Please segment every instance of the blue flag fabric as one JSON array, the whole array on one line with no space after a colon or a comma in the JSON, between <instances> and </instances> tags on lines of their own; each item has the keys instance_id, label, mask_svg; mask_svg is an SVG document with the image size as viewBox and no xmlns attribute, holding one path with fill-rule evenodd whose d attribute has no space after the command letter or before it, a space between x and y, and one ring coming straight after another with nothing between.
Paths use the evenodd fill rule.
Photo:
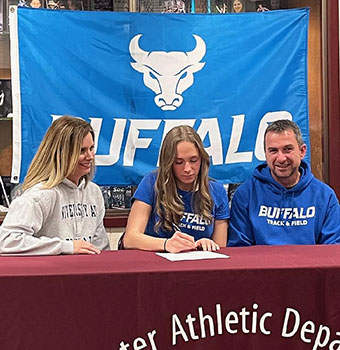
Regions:
<instances>
[{"instance_id":1,"label":"blue flag fabric","mask_svg":"<svg viewBox=\"0 0 340 350\"><path fill-rule=\"evenodd\" d=\"M255 166L264 160L263 135L268 123L281 118L291 119L298 123L307 144L309 139L307 77L307 61L308 9L284 10L261 13L219 14L168 14L59 11L40 9L17 8L21 112L14 116L14 126L22 137L14 147L18 152L16 159L20 162L12 176L22 180L45 132L54 119L66 114L80 117L92 123L96 134L96 182L101 185L137 184L145 174L157 167L160 146L165 134L175 125L186 124L193 126L199 133L211 158L210 176L224 183L244 182L250 176Z\"/></svg>"}]
</instances>

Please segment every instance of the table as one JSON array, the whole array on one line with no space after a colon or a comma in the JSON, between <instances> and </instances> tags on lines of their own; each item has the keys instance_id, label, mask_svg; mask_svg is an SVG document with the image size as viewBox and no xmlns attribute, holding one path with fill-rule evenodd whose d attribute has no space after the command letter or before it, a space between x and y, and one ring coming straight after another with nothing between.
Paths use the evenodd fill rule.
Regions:
<instances>
[{"instance_id":1,"label":"table","mask_svg":"<svg viewBox=\"0 0 340 350\"><path fill-rule=\"evenodd\" d=\"M339 349L340 339L340 246L258 246L241 248L223 248L220 253L229 255L231 259L171 262L150 252L136 251L118 251L104 252L97 256L5 257L0 257L0 348L7 350L25 349L44 350L136 350L182 350L285 349L294 350Z\"/></svg>"}]
</instances>

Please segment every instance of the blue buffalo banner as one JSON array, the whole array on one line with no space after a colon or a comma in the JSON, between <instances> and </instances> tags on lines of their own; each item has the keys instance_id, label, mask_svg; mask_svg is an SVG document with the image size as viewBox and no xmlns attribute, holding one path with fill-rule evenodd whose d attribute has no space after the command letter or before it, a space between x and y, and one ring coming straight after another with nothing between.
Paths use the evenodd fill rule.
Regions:
<instances>
[{"instance_id":1,"label":"blue buffalo banner","mask_svg":"<svg viewBox=\"0 0 340 350\"><path fill-rule=\"evenodd\" d=\"M157 167L160 146L165 135L171 128L179 124L190 124L198 131L211 158L211 177L225 183L238 183L248 178L256 165L264 161L263 136L268 123L278 119L291 119L299 124L307 145L309 138L307 76L307 42L309 10L305 9L274 11L262 13L218 14L166 14L63 11L23 8L11 8L11 47L13 83L14 153L12 180L22 182L31 161L46 130L54 119L66 114L76 116L91 122L96 134L96 160L97 168L95 180L100 185L137 184L145 174Z\"/></svg>"}]
</instances>

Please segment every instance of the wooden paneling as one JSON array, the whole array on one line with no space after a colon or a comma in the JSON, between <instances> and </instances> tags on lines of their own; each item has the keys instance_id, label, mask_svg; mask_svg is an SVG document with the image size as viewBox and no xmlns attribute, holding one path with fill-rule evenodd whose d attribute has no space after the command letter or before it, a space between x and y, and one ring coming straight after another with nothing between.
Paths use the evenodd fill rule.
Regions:
<instances>
[{"instance_id":1,"label":"wooden paneling","mask_svg":"<svg viewBox=\"0 0 340 350\"><path fill-rule=\"evenodd\" d=\"M323 167L323 113L322 80L322 48L321 35L322 31L321 0L287 0L287 7L292 8L310 7L309 37L308 42L308 79L309 101L309 116L310 138L311 165L314 175L319 179L324 180Z\"/></svg>"},{"instance_id":2,"label":"wooden paneling","mask_svg":"<svg viewBox=\"0 0 340 350\"><path fill-rule=\"evenodd\" d=\"M11 72L10 68L0 68L0 80L10 80L11 78Z\"/></svg>"},{"instance_id":3,"label":"wooden paneling","mask_svg":"<svg viewBox=\"0 0 340 350\"><path fill-rule=\"evenodd\" d=\"M340 95L339 80L339 14L338 16L339 5L337 0L329 0L327 12L328 24L327 30L328 34L327 48L328 52L328 79L327 83L328 95L328 153L329 161L328 165L329 175L329 184L336 192L339 199L340 197L340 103L339 99Z\"/></svg>"},{"instance_id":4,"label":"wooden paneling","mask_svg":"<svg viewBox=\"0 0 340 350\"><path fill-rule=\"evenodd\" d=\"M9 51L10 47L9 40L9 35L7 34L1 34L0 32L0 69L9 69L10 67L10 56Z\"/></svg>"},{"instance_id":5,"label":"wooden paneling","mask_svg":"<svg viewBox=\"0 0 340 350\"><path fill-rule=\"evenodd\" d=\"M10 176L11 174L12 156L12 121L10 120L0 120L0 176Z\"/></svg>"}]
</instances>

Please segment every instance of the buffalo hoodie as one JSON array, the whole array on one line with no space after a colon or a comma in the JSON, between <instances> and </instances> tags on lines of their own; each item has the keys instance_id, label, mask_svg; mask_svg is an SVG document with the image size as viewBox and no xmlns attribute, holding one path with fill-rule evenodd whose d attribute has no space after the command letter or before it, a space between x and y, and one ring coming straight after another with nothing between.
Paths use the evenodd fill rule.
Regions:
<instances>
[{"instance_id":1,"label":"buffalo hoodie","mask_svg":"<svg viewBox=\"0 0 340 350\"><path fill-rule=\"evenodd\" d=\"M288 189L276 182L273 178L267 164L261 164L255 170L252 177L238 188L232 200L229 233L228 246L266 245L329 244L340 243L340 226L339 203L335 193L329 186L316 179L311 172L308 163L302 160L299 170L301 175L300 180L294 187Z\"/></svg>"}]
</instances>

